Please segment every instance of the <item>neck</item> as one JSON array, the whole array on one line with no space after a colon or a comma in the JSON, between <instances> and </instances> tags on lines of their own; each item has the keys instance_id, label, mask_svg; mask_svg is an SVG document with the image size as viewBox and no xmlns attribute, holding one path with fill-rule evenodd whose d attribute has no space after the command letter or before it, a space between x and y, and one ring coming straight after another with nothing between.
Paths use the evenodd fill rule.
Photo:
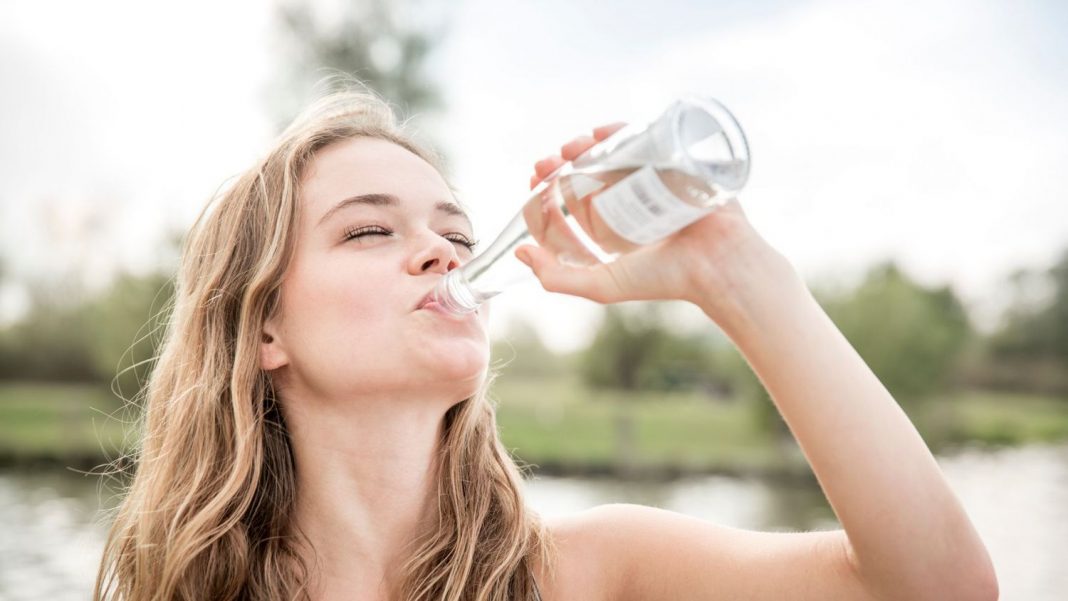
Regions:
<instances>
[{"instance_id":1,"label":"neck","mask_svg":"<svg viewBox=\"0 0 1068 601\"><path fill-rule=\"evenodd\" d=\"M417 536L436 524L436 470L445 410L452 404L399 399L394 395L387 399L353 399L343 403L307 404L302 399L287 403L286 418L294 451L298 488L296 522L315 550L307 565L325 580L350 590L391 590Z\"/></svg>"}]
</instances>

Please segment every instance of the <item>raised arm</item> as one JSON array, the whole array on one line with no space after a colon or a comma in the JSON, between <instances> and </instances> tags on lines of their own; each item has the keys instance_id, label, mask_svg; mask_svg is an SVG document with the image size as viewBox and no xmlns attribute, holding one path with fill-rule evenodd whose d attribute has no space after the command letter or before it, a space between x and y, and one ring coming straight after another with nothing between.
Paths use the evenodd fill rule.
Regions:
<instances>
[{"instance_id":1,"label":"raised arm","mask_svg":"<svg viewBox=\"0 0 1068 601\"><path fill-rule=\"evenodd\" d=\"M625 254L614 262L593 267L575 267L559 263L547 249L527 246L516 250L548 290L581 296L604 303L643 299L685 299L698 305L733 340L762 382L799 443L845 532L776 534L741 531L666 512L633 506L611 506L593 512L570 529L575 540L608 556L606 586L612 587L612 599L731 598L729 591L753 599L995 600L998 596L997 579L986 549L927 447L901 408L819 305L791 264L756 233L735 200L662 242ZM550 157L538 163L531 185L615 130L619 124L594 129L594 137L580 137L561 148L562 157Z\"/></svg>"},{"instance_id":2,"label":"raised arm","mask_svg":"<svg viewBox=\"0 0 1068 601\"><path fill-rule=\"evenodd\" d=\"M742 269L731 275L733 294L730 311L721 303L702 301L721 297L719 288L703 289L696 301L727 333L752 366L799 443L848 538L847 553L862 582L880 599L996 599L997 579L985 548L927 447L902 409L819 305L794 269L775 252L755 242L749 259L741 263ZM712 277L710 286L723 286L722 277Z\"/></svg>"}]
</instances>

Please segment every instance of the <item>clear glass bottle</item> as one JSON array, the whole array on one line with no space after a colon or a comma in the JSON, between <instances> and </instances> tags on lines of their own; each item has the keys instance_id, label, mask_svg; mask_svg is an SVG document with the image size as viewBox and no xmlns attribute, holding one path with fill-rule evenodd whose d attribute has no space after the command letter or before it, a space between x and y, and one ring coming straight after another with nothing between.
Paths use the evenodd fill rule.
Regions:
<instances>
[{"instance_id":1,"label":"clear glass bottle","mask_svg":"<svg viewBox=\"0 0 1068 601\"><path fill-rule=\"evenodd\" d=\"M514 248L532 241L557 253L558 260L574 265L588 265L615 260L618 256L668 236L704 216L734 196L746 184L750 165L748 145L740 125L724 106L709 97L690 95L675 100L652 124L629 124L546 177L491 245L465 265L446 274L434 291L434 300L444 308L458 314L474 311L478 305L514 284L533 277L533 271L514 256Z\"/></svg>"}]
</instances>

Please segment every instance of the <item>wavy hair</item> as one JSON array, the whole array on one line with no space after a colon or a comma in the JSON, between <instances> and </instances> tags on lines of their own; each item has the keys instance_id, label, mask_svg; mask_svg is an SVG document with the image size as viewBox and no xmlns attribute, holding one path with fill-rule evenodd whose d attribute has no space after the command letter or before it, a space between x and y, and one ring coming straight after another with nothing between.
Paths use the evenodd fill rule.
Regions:
<instances>
[{"instance_id":1,"label":"wavy hair","mask_svg":"<svg viewBox=\"0 0 1068 601\"><path fill-rule=\"evenodd\" d=\"M297 496L295 464L283 414L270 377L258 364L263 323L279 309L280 286L294 251L302 174L319 150L337 142L358 137L382 138L408 149L445 174L440 156L418 143L396 119L392 107L370 90L345 85L314 102L279 136L266 156L209 201L184 241L172 308L147 385L138 395L144 406L139 421L139 443L125 460L136 469L114 514L97 576L94 598L134 601L308 599L313 570L301 559L307 540L292 521ZM542 518L523 504L521 470L499 440L493 399L487 393L496 373L492 369L477 393L447 410L437 466L437 523L413 542L397 595L404 600L493 601L534 600L533 563L539 559L551 575L556 552Z\"/></svg>"}]
</instances>

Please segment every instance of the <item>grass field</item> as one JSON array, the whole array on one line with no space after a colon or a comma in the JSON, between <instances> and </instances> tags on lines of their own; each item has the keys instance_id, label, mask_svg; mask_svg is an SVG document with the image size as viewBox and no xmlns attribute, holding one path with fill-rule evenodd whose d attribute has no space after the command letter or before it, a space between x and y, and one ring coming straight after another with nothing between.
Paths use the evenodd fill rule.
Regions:
<instances>
[{"instance_id":1,"label":"grass field","mask_svg":"<svg viewBox=\"0 0 1068 601\"><path fill-rule=\"evenodd\" d=\"M1013 445L1029 443L1062 441L1068 439L1068 399L1063 399L1013 393L994 393L982 391L975 391L964 394L949 395L933 406L929 419L923 419L922 424L928 424L933 432L942 429L947 444L958 444L970 442L979 442L990 445Z\"/></svg>"},{"instance_id":2,"label":"grass field","mask_svg":"<svg viewBox=\"0 0 1068 601\"><path fill-rule=\"evenodd\" d=\"M745 470L767 467L783 459L770 438L760 427L755 414L745 403L713 400L696 393L637 393L586 391L573 382L541 382L507 381L502 379L494 386L493 397L498 400L498 423L504 445L526 461L580 466L620 462L629 449L631 462L639 467L672 466L689 470Z\"/></svg>"},{"instance_id":3,"label":"grass field","mask_svg":"<svg viewBox=\"0 0 1068 601\"><path fill-rule=\"evenodd\" d=\"M497 403L498 423L504 445L525 462L561 471L612 470L621 466L695 471L758 472L797 468L799 456L774 440L760 425L757 411L747 402L711 399L696 393L624 393L585 390L574 381L526 381L501 377L491 392ZM107 390L97 386L72 384L0 383L0 458L9 463L43 460L98 463L119 456L125 442L133 440L133 415L121 410L122 404ZM1068 440L1068 400L1015 394L971 392L943 395L908 411L933 449L968 443L1007 445Z\"/></svg>"},{"instance_id":4,"label":"grass field","mask_svg":"<svg viewBox=\"0 0 1068 601\"><path fill-rule=\"evenodd\" d=\"M15 462L47 458L85 458L117 455L127 433L119 408L122 404L104 388L95 385L71 384L7 383L0 385L0 455Z\"/></svg>"}]
</instances>

